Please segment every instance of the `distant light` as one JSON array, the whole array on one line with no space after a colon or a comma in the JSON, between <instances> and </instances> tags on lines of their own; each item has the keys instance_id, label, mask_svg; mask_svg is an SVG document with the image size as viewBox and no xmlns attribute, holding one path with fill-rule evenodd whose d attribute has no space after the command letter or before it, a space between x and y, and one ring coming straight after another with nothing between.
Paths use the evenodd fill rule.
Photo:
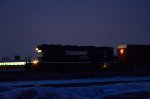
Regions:
<instances>
[{"instance_id":1,"label":"distant light","mask_svg":"<svg viewBox=\"0 0 150 99\"><path fill-rule=\"evenodd\" d=\"M25 62L0 62L0 66L4 66L17 65L25 65L27 63Z\"/></svg>"},{"instance_id":2,"label":"distant light","mask_svg":"<svg viewBox=\"0 0 150 99\"><path fill-rule=\"evenodd\" d=\"M124 54L124 49L120 49L120 53L123 54Z\"/></svg>"}]
</instances>

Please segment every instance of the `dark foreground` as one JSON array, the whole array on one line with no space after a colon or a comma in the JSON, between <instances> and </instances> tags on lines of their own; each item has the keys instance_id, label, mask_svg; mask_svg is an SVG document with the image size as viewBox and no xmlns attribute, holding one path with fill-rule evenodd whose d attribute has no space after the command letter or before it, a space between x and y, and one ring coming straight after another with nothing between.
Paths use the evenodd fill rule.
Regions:
<instances>
[{"instance_id":1,"label":"dark foreground","mask_svg":"<svg viewBox=\"0 0 150 99\"><path fill-rule=\"evenodd\" d=\"M64 79L82 79L86 78L84 79L91 78L101 78L108 77L123 76L146 76L150 75L150 74L145 74L130 72L112 72L108 71L94 72L35 72L19 71L2 71L4 72L0 72L0 80L1 82L6 81L21 81L36 80L49 80Z\"/></svg>"}]
</instances>

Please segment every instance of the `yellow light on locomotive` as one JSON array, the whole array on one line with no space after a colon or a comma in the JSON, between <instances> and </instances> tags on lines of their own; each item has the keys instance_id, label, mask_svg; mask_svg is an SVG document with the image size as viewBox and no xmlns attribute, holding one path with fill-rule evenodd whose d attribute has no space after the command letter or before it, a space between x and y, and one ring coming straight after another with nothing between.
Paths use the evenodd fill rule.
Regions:
<instances>
[{"instance_id":1,"label":"yellow light on locomotive","mask_svg":"<svg viewBox=\"0 0 150 99\"><path fill-rule=\"evenodd\" d=\"M43 51L38 48L34 49L39 53Z\"/></svg>"},{"instance_id":2,"label":"yellow light on locomotive","mask_svg":"<svg viewBox=\"0 0 150 99\"><path fill-rule=\"evenodd\" d=\"M123 54L124 54L124 49L120 49L120 53Z\"/></svg>"},{"instance_id":3,"label":"yellow light on locomotive","mask_svg":"<svg viewBox=\"0 0 150 99\"><path fill-rule=\"evenodd\" d=\"M36 48L34 49L37 51L40 49Z\"/></svg>"},{"instance_id":4,"label":"yellow light on locomotive","mask_svg":"<svg viewBox=\"0 0 150 99\"><path fill-rule=\"evenodd\" d=\"M37 64L40 62L36 59L37 60L33 60L32 63L36 65Z\"/></svg>"},{"instance_id":5,"label":"yellow light on locomotive","mask_svg":"<svg viewBox=\"0 0 150 99\"><path fill-rule=\"evenodd\" d=\"M36 51L39 53L43 51L41 50Z\"/></svg>"},{"instance_id":6,"label":"yellow light on locomotive","mask_svg":"<svg viewBox=\"0 0 150 99\"><path fill-rule=\"evenodd\" d=\"M102 67L104 69L108 68L108 64L105 62Z\"/></svg>"}]
</instances>

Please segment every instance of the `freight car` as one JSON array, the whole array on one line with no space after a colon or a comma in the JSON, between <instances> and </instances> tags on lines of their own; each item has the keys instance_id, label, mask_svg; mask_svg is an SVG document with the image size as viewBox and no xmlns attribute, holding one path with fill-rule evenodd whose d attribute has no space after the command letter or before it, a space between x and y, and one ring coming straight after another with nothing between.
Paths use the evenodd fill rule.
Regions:
<instances>
[{"instance_id":1,"label":"freight car","mask_svg":"<svg viewBox=\"0 0 150 99\"><path fill-rule=\"evenodd\" d=\"M37 46L36 50L37 54L37 59L32 62L33 63L39 63L35 65L34 64L31 66L32 70L37 70L51 71L65 71L63 72L70 71L99 71L106 63L113 62L114 53L112 47L103 47L85 46L80 46L62 45L51 45L44 44Z\"/></svg>"},{"instance_id":2,"label":"freight car","mask_svg":"<svg viewBox=\"0 0 150 99\"><path fill-rule=\"evenodd\" d=\"M119 66L125 70L135 72L145 72L145 73L149 71L150 69L150 45L119 45L117 48L117 54L120 65Z\"/></svg>"}]
</instances>

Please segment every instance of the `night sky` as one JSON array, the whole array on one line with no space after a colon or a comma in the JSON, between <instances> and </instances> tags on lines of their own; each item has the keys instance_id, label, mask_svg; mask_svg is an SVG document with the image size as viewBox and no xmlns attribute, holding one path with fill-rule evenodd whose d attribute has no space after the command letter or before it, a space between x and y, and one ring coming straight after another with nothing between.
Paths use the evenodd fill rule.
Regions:
<instances>
[{"instance_id":1,"label":"night sky","mask_svg":"<svg viewBox=\"0 0 150 99\"><path fill-rule=\"evenodd\" d=\"M74 45L79 45L102 46L110 46L115 47L120 44L150 44L150 0L0 0L0 56L11 56L16 55L27 56L34 55L34 49L37 45L42 44L53 44Z\"/></svg>"}]
</instances>

